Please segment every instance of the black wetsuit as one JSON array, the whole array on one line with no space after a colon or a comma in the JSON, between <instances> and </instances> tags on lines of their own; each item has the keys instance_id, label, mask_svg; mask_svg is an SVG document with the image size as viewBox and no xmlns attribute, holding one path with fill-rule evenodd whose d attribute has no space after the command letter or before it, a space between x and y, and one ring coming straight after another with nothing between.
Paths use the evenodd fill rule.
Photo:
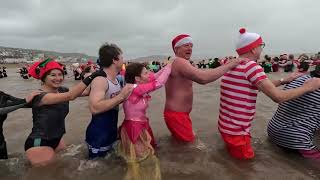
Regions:
<instances>
[{"instance_id":1,"label":"black wetsuit","mask_svg":"<svg viewBox=\"0 0 320 180\"><path fill-rule=\"evenodd\" d=\"M25 99L23 99L17 98L0 91L0 159L6 159L8 158L6 144L5 139L3 133L3 122L6 120L7 116L8 113L25 106L27 104Z\"/></svg>"},{"instance_id":2,"label":"black wetsuit","mask_svg":"<svg viewBox=\"0 0 320 180\"><path fill-rule=\"evenodd\" d=\"M77 80L81 80L81 77L79 72L75 70L73 71L74 75L74 79Z\"/></svg>"},{"instance_id":3,"label":"black wetsuit","mask_svg":"<svg viewBox=\"0 0 320 180\"><path fill-rule=\"evenodd\" d=\"M3 71L3 77L7 77L6 67L5 69L4 67L2 73Z\"/></svg>"},{"instance_id":4,"label":"black wetsuit","mask_svg":"<svg viewBox=\"0 0 320 180\"><path fill-rule=\"evenodd\" d=\"M65 75L69 74L67 72L67 71L66 67L63 67L64 76Z\"/></svg>"},{"instance_id":5,"label":"black wetsuit","mask_svg":"<svg viewBox=\"0 0 320 180\"><path fill-rule=\"evenodd\" d=\"M32 108L33 118L33 126L31 134L28 137L25 143L25 151L33 147L46 146L50 146L53 150L57 148L63 135L65 134L65 118L69 112L69 102L63 102L55 104L47 105L43 105L39 106L41 100L48 92L43 92L39 95L35 96L31 104ZM57 89L59 93L63 93L69 91L69 88L61 87Z\"/></svg>"},{"instance_id":6,"label":"black wetsuit","mask_svg":"<svg viewBox=\"0 0 320 180\"><path fill-rule=\"evenodd\" d=\"M23 67L21 71L21 77L24 79L28 79L29 78L28 75L28 71L26 67Z\"/></svg>"}]
</instances>

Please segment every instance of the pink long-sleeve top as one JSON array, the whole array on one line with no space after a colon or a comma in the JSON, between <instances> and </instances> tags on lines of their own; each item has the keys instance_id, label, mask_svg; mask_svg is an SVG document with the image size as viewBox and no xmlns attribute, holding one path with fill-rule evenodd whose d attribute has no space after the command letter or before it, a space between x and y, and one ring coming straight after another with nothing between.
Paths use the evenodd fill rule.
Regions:
<instances>
[{"instance_id":1,"label":"pink long-sleeve top","mask_svg":"<svg viewBox=\"0 0 320 180\"><path fill-rule=\"evenodd\" d=\"M147 83L137 84L137 87L133 90L131 94L128 98L123 104L124 111L125 115L125 120L140 121L147 121L148 119L146 116L146 110L148 107L148 101L149 101L151 97L148 93L160 88L165 84L171 72L171 64L168 64L162 69L158 72L154 74L155 73L150 73L149 77L149 81Z\"/></svg>"}]
</instances>

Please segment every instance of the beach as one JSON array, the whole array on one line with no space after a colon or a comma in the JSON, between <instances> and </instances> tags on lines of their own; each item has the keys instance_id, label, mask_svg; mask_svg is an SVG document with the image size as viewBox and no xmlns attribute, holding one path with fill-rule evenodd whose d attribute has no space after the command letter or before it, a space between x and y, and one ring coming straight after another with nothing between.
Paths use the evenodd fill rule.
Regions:
<instances>
[{"instance_id":1,"label":"beach","mask_svg":"<svg viewBox=\"0 0 320 180\"><path fill-rule=\"evenodd\" d=\"M320 179L319 163L307 160L296 154L286 152L269 142L266 130L268 122L277 108L277 104L260 92L258 96L256 116L251 128L252 144L256 154L254 160L246 161L234 160L227 153L217 128L217 124L219 112L220 80L206 85L194 84L194 96L193 109L191 115L194 130L197 136L196 142L192 144L182 144L172 139L163 119L163 113L165 97L164 87L151 94L152 98L148 112L150 123L159 147L156 151L156 155L160 164L160 168L162 179L169 180L217 179L222 180L242 179L246 180L269 179L298 179L308 180L315 179ZM66 119L66 132L64 136L67 146L66 150L59 153L57 162L47 167L31 167L24 155L24 143L32 128L32 114L31 109L20 109L9 114L3 126L10 158L6 160L0 160L0 180L23 179L37 180L48 179L79 179L112 180L123 179L126 173L127 167L124 161L112 155L96 161L86 161L87 151L85 141L85 132L91 116L88 106L87 97L80 97L70 103L70 111ZM7 71L9 77L0 79L1 91L19 97L23 97L28 93L40 87L40 81L33 79L23 80L17 72L19 68L11 67ZM79 82L73 80L70 70L64 83L67 88ZM271 79L278 79L289 74L280 72L267 75ZM123 113L121 105L118 126L123 120ZM152 167L152 164L146 164L145 167Z\"/></svg>"}]
</instances>

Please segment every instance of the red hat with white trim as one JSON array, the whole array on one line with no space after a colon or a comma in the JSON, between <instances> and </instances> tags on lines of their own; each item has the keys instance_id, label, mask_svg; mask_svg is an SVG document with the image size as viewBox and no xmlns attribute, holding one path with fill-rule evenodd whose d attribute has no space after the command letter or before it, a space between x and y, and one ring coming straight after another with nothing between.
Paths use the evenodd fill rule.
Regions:
<instances>
[{"instance_id":1,"label":"red hat with white trim","mask_svg":"<svg viewBox=\"0 0 320 180\"><path fill-rule=\"evenodd\" d=\"M191 39L190 35L186 34L181 34L177 36L172 40L172 47L174 51L174 48L181 46L188 43L193 43L192 41L192 37Z\"/></svg>"},{"instance_id":2,"label":"red hat with white trim","mask_svg":"<svg viewBox=\"0 0 320 180\"><path fill-rule=\"evenodd\" d=\"M260 35L255 33L246 32L246 29L244 28L242 28L239 30L240 34L239 39L236 45L236 50L239 55L245 54L246 53L259 46L263 43L263 41Z\"/></svg>"}]
</instances>

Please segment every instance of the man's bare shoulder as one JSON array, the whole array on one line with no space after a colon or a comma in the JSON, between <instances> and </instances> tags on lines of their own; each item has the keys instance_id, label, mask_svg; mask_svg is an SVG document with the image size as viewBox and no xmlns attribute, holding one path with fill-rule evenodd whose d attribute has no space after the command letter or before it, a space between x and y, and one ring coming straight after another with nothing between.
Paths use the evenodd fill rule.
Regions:
<instances>
[{"instance_id":1,"label":"man's bare shoulder","mask_svg":"<svg viewBox=\"0 0 320 180\"><path fill-rule=\"evenodd\" d=\"M93 79L91 84L95 84L104 83L105 85L106 81L106 78L101 76L97 76L99 77L96 77Z\"/></svg>"},{"instance_id":2,"label":"man's bare shoulder","mask_svg":"<svg viewBox=\"0 0 320 180\"><path fill-rule=\"evenodd\" d=\"M192 66L189 61L183 58L178 58L178 57L174 60L172 68L173 71L176 71L174 70L178 71L182 71L187 70L185 69L189 67Z\"/></svg>"},{"instance_id":3,"label":"man's bare shoulder","mask_svg":"<svg viewBox=\"0 0 320 180\"><path fill-rule=\"evenodd\" d=\"M101 76L94 78L92 82L91 83L91 91L94 90L92 91L101 90L106 90L107 88L107 82L105 78L106 77L102 77Z\"/></svg>"}]
</instances>

